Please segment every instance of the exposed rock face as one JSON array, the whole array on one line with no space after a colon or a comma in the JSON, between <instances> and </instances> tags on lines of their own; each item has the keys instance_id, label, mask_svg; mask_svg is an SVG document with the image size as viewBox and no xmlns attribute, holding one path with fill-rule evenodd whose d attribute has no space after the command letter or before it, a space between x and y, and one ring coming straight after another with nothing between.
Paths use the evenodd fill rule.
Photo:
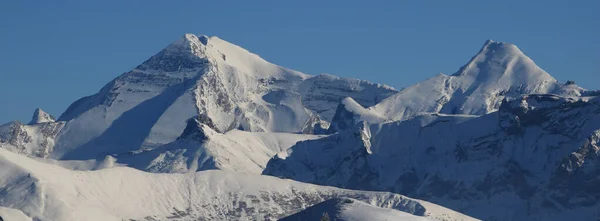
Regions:
<instances>
[{"instance_id":1,"label":"exposed rock face","mask_svg":"<svg viewBox=\"0 0 600 221\"><path fill-rule=\"evenodd\" d=\"M355 189L389 191L427 200L485 220L519 219L524 220L535 217L547 219L559 220L574 214L583 219L593 219L596 215L600 191L597 187L599 149L597 144L600 127L600 100L596 98L573 99L552 95L528 95L517 98L505 100L498 111L481 117L424 115L407 121L370 125L370 154L364 150L366 136L358 136L358 130L347 130L325 138L302 142L273 158L263 173L313 183Z\"/></svg>"},{"instance_id":2,"label":"exposed rock face","mask_svg":"<svg viewBox=\"0 0 600 221\"><path fill-rule=\"evenodd\" d=\"M18 121L14 121L0 126L0 143L4 143L5 147L16 152L32 156L47 158L53 151L57 136L65 124L66 123L60 121L56 122L52 116L44 112L40 109L36 109L31 122L26 125Z\"/></svg>"}]
</instances>

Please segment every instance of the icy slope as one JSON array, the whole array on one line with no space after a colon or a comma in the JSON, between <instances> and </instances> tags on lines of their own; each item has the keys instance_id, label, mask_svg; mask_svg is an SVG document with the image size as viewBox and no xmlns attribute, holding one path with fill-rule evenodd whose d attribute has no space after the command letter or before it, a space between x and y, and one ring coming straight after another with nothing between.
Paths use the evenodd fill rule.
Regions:
<instances>
[{"instance_id":1,"label":"icy slope","mask_svg":"<svg viewBox=\"0 0 600 221\"><path fill-rule=\"evenodd\" d=\"M67 123L59 135L52 157L62 159L86 159L101 157L107 153L124 152L158 147L173 142L183 131L189 118L198 116L215 131L226 132L235 129L260 132L300 132L311 133L317 121L331 119L335 107L344 97L353 97L363 105L372 105L397 92L393 88L360 80L339 78L327 75L311 76L272 64L240 47L215 37L199 36L187 34L179 40L173 43L131 71L119 76L101 89L99 93L76 101L58 119ZM86 153L72 153L79 148L94 150Z\"/></svg>"},{"instance_id":2,"label":"icy slope","mask_svg":"<svg viewBox=\"0 0 600 221\"><path fill-rule=\"evenodd\" d=\"M579 96L584 90L574 85L567 85L559 83L551 76L539 67L528 57L513 44L488 40L479 52L464 66L457 72L450 76L439 74L434 77L404 89L397 94L388 98L371 108L374 111L389 120L400 120L409 118L423 112L429 112L451 114L483 115L497 110L504 97L513 97L525 94L556 94L566 96Z\"/></svg>"},{"instance_id":3,"label":"icy slope","mask_svg":"<svg viewBox=\"0 0 600 221\"><path fill-rule=\"evenodd\" d=\"M484 220L562 220L570 218L589 220L597 218L600 196L598 177L600 176L599 158L600 154L600 97L565 98L553 95L528 95L514 99L508 99L499 107L499 111L479 117L430 114L404 121L366 126L361 123L345 131L316 140L301 142L288 150L277 155L269 163L264 173L310 183L354 189L389 191L427 200Z\"/></svg>"},{"instance_id":4,"label":"icy slope","mask_svg":"<svg viewBox=\"0 0 600 221\"><path fill-rule=\"evenodd\" d=\"M331 219L329 220L344 221L363 221L367 220L374 221L384 221L388 220L403 221L422 221L433 220L424 217L420 217L395 210L381 208L359 201L347 198L334 198L310 207L300 212L290 216L280 219L280 221L294 221L317 220L321 220L325 215Z\"/></svg>"},{"instance_id":5,"label":"icy slope","mask_svg":"<svg viewBox=\"0 0 600 221\"><path fill-rule=\"evenodd\" d=\"M424 202L389 193L354 191L323 187L265 176L219 171L209 171L187 174L153 174L125 167L118 167L94 171L75 171L51 164L43 163L31 158L0 149L0 196L0 207L7 207L19 210L35 220L91 220L214 220L273 220L299 211L307 207L334 197L349 197L376 206L403 211L418 216L445 219L449 213L454 220L473 220L467 216Z\"/></svg>"}]
</instances>

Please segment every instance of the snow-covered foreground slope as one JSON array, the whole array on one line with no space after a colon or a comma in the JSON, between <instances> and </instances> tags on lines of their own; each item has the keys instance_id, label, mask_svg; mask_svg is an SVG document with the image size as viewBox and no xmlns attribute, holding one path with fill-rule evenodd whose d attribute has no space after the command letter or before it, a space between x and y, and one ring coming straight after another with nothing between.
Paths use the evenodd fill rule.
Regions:
<instances>
[{"instance_id":1,"label":"snow-covered foreground slope","mask_svg":"<svg viewBox=\"0 0 600 221\"><path fill-rule=\"evenodd\" d=\"M404 197L396 194L346 190L328 187L323 187L265 176L219 171L208 171L186 174L164 174L148 173L126 167L118 167L94 171L75 171L53 164L46 163L4 150L0 149L0 213L20 215L13 210L8 210L2 207L17 209L35 220L100 220L104 221L111 220L273 220L299 211L305 208L334 197L346 197L356 199L371 205L405 212L418 216L441 220L474 220L466 216L429 203Z\"/></svg>"},{"instance_id":2,"label":"snow-covered foreground slope","mask_svg":"<svg viewBox=\"0 0 600 221\"><path fill-rule=\"evenodd\" d=\"M367 220L372 221L387 221L385 220L394 221L426 221L433 220L424 217L414 216L414 215L396 210L380 208L360 201L348 198L333 198L310 207L300 212L290 216L280 219L280 221L295 221L318 220L322 220L322 218L327 217L331 220L340 221L363 221Z\"/></svg>"},{"instance_id":3,"label":"snow-covered foreground slope","mask_svg":"<svg viewBox=\"0 0 600 221\"><path fill-rule=\"evenodd\" d=\"M392 121L406 119L423 112L435 113L454 114L483 115L497 110L502 100L506 97L514 97L526 94L556 94L566 96L580 96L585 90L575 85L562 84L536 65L530 58L525 55L513 44L488 40L479 52L464 66L457 72L450 76L439 74L432 78L401 90L398 94L387 98L370 109L387 119Z\"/></svg>"},{"instance_id":4,"label":"snow-covered foreground slope","mask_svg":"<svg viewBox=\"0 0 600 221\"><path fill-rule=\"evenodd\" d=\"M530 95L515 99L509 99L502 104L498 111L481 117L440 115L436 114L420 116L410 120L383 124L366 125L362 123L342 132L316 140L301 142L287 151L280 153L270 161L264 173L310 183L354 189L388 191L426 200L484 220L564 220L571 217L580 220L594 220L600 215L600 191L599 187L600 167L600 101L600 97L567 98L551 95Z\"/></svg>"}]
</instances>

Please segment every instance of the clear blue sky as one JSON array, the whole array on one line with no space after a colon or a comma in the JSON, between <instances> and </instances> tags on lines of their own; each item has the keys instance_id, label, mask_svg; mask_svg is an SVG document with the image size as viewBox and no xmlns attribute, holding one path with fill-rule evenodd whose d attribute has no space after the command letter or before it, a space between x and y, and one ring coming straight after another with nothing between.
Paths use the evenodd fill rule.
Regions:
<instances>
[{"instance_id":1,"label":"clear blue sky","mask_svg":"<svg viewBox=\"0 0 600 221\"><path fill-rule=\"evenodd\" d=\"M528 1L459 1L187 1L1 1L0 9L0 124L15 119L28 122L35 108L39 107L58 117L75 99L95 93L111 79L133 68L185 33L215 35L246 48L274 63L310 74L329 73L345 77L354 77L387 84L399 88L421 81L440 72L451 74L470 59L487 39L515 43L540 66L561 81L572 79L585 88L600 89L600 1Z\"/></svg>"}]
</instances>

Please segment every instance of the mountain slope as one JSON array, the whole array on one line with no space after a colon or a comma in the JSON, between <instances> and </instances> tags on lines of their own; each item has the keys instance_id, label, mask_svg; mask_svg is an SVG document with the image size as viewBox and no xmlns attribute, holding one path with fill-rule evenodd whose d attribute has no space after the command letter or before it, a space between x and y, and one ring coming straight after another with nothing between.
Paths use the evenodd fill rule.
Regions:
<instances>
[{"instance_id":1,"label":"mountain slope","mask_svg":"<svg viewBox=\"0 0 600 221\"><path fill-rule=\"evenodd\" d=\"M93 171L74 171L52 164L43 163L33 159L4 150L0 150L0 196L0 207L16 208L35 220L181 220L274 220L280 217L291 214L327 199L335 197L350 197L373 205L402 211L418 216L423 216L443 220L451 213L454 220L473 220L473 219L435 205L393 194L361 191L352 191L306 184L264 176L218 171L207 171L189 174L157 174L147 173L125 167L119 167Z\"/></svg>"},{"instance_id":2,"label":"mountain slope","mask_svg":"<svg viewBox=\"0 0 600 221\"><path fill-rule=\"evenodd\" d=\"M316 140L300 142L290 149L275 156L268 164L264 174L288 178L304 182L354 189L389 191L427 200L484 220L527 220L532 219L563 220L568 217L583 220L594 219L598 214L600 191L595 187L598 183L600 149L598 145L600 134L600 97L566 98L553 95L527 95L516 99L506 99L497 112L479 117L430 114L403 121L381 124L366 125L362 123L342 132Z\"/></svg>"},{"instance_id":3,"label":"mountain slope","mask_svg":"<svg viewBox=\"0 0 600 221\"><path fill-rule=\"evenodd\" d=\"M535 63L513 44L488 40L477 54L464 66L457 72L450 76L440 74L425 81L404 89L397 94L388 98L371 108L374 111L389 120L400 120L409 118L423 112L453 114L483 115L497 110L504 97L513 97L525 94L555 94L565 96L578 96L585 91L575 85L562 84L536 65Z\"/></svg>"}]
</instances>

